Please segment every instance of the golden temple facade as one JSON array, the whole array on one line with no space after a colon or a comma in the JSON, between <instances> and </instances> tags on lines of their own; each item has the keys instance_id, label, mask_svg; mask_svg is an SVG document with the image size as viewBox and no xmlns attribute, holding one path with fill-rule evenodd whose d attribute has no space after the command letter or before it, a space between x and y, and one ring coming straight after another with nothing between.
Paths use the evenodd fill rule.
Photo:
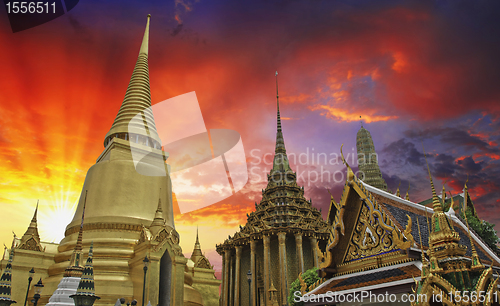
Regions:
<instances>
[{"instance_id":1,"label":"golden temple facade","mask_svg":"<svg viewBox=\"0 0 500 306\"><path fill-rule=\"evenodd\" d=\"M244 226L240 226L240 230L220 244L216 246L217 251L223 258L221 305L226 306L263 305L287 305L288 294L291 283L302 273L311 268L318 266L318 258L319 246L324 249L324 245L328 237L327 224L322 218L320 212L312 206L311 201L304 198L304 188L297 185L296 174L290 167L287 155L282 131L279 104L279 97L277 93L277 131L275 153L272 170L268 176L268 186L262 191L262 199L259 204L255 204L256 209L247 216L247 222ZM251 280L248 285L247 276Z\"/></svg>"},{"instance_id":2,"label":"golden temple facade","mask_svg":"<svg viewBox=\"0 0 500 306\"><path fill-rule=\"evenodd\" d=\"M344 305L335 298L351 294L361 295L363 291L378 295L391 294L398 298L397 305L498 305L492 299L481 302L463 299L457 302L450 297L473 291L472 295L481 293L487 296L493 297L498 295L498 277L500 270L500 258L469 227L467 222L455 214L452 203L448 205L444 196L441 200L437 196L429 170L433 204L430 208L411 201L408 194L403 198L398 194L392 194L366 183L357 177L343 157L348 173L341 198L338 204L332 197L328 219L330 237L325 252L320 255L319 281L309 286L301 280L302 288L300 293L306 305ZM417 301L402 300L402 296L412 295ZM370 299L364 299L359 304L374 304ZM443 297L442 301L431 300L438 296Z\"/></svg>"},{"instance_id":3,"label":"golden temple facade","mask_svg":"<svg viewBox=\"0 0 500 306\"><path fill-rule=\"evenodd\" d=\"M122 104L114 121L104 140L104 149L93 166L88 170L74 218L67 226L64 237L59 244L48 245L40 241L36 221L36 213L25 235L20 239L15 236L11 249L6 251L0 264L4 268L8 254L12 253L13 297L23 302L27 287L28 271L34 266L36 279L41 276L45 287L38 305L45 305L69 269L77 257L80 266L84 263L83 252L93 244L93 260L95 294L101 298L94 305L114 305L117 299L124 298L128 301L144 299L146 305L149 301L152 305L193 306L212 305L212 300L217 300L220 282L215 278L213 268L203 254L196 263L184 256L179 245L180 237L174 225L171 182L167 160L169 154L162 150L160 138L157 132L151 107L151 96L149 82L148 53L150 18L149 14L138 58ZM149 258L148 273L144 274L144 258ZM197 241L196 252L202 252ZM71 276L80 278L81 274ZM31 287L29 296L33 296Z\"/></svg>"}]
</instances>

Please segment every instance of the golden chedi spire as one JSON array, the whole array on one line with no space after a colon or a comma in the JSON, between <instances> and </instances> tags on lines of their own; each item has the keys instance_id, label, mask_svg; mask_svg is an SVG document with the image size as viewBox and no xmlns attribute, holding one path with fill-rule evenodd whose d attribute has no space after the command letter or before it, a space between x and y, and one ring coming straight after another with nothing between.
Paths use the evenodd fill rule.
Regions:
<instances>
[{"instance_id":1,"label":"golden chedi spire","mask_svg":"<svg viewBox=\"0 0 500 306\"><path fill-rule=\"evenodd\" d=\"M204 257L203 256L199 239L198 227L197 226L196 239L193 251L191 256L191 260L196 264L200 258Z\"/></svg>"},{"instance_id":2,"label":"golden chedi spire","mask_svg":"<svg viewBox=\"0 0 500 306\"><path fill-rule=\"evenodd\" d=\"M44 251L40 243L40 239L37 226L37 215L39 202L37 200L37 203L33 217L28 228L22 237L20 242L18 246L19 249L23 249L35 251Z\"/></svg>"},{"instance_id":3,"label":"golden chedi spire","mask_svg":"<svg viewBox=\"0 0 500 306\"><path fill-rule=\"evenodd\" d=\"M161 205L161 198L159 198L158 202L158 206L156 212L155 211L155 216L149 228L152 234L152 235L156 235L157 232L158 234L158 231L165 227L165 220L163 217L163 213Z\"/></svg>"},{"instance_id":4,"label":"golden chedi spire","mask_svg":"<svg viewBox=\"0 0 500 306\"><path fill-rule=\"evenodd\" d=\"M106 147L113 137L116 137L134 142L142 143L155 148L161 148L161 142L157 132L151 107L151 96L149 79L148 58L149 29L150 19L151 15L148 15L146 27L138 58L128 87L123 101L119 111L109 131L105 137L104 144ZM136 117L139 113L141 117Z\"/></svg>"},{"instance_id":5,"label":"golden chedi spire","mask_svg":"<svg viewBox=\"0 0 500 306\"><path fill-rule=\"evenodd\" d=\"M465 246L457 244L460 240L459 234L454 229L443 210L443 205L436 193L426 156L425 149L423 150L426 162L431 186L433 203L433 213L431 217L431 222L432 226L429 237L430 240L429 247L438 260L450 257L458 256L462 256L465 254L466 250Z\"/></svg>"},{"instance_id":6,"label":"golden chedi spire","mask_svg":"<svg viewBox=\"0 0 500 306\"><path fill-rule=\"evenodd\" d=\"M81 277L83 272L84 268L82 264L83 256L83 225L84 221L85 207L87 196L87 191L86 191L80 227L76 245L71 256L70 262L69 266L65 269L64 277Z\"/></svg>"}]
</instances>

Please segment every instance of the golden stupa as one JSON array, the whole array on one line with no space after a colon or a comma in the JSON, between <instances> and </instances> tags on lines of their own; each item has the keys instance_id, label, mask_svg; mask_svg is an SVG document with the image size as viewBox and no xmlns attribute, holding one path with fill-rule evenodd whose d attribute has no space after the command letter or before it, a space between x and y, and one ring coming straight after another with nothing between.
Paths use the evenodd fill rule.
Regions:
<instances>
[{"instance_id":1,"label":"golden stupa","mask_svg":"<svg viewBox=\"0 0 500 306\"><path fill-rule=\"evenodd\" d=\"M130 302L134 299L155 305L204 305L204 298L217 299L220 281L215 278L213 267L209 264L202 266L193 266L190 259L185 258L179 245L179 235L174 228L171 181L167 164L168 153L164 152L155 125L151 104L148 63L148 50L150 15L148 16L145 32L137 61L121 107L109 131L104 138L104 149L93 166L88 170L74 218L66 227L65 236L58 245L40 242L36 226L36 212L26 234L20 239L15 237L11 247L14 251L13 263L13 296L20 296L26 289L25 281L32 265L42 278L45 287L38 305L45 305L58 286L65 274L78 242L80 253L86 255L92 242L95 292L100 298L94 305L113 305L120 297ZM148 271L144 273L144 260L146 256L149 260ZM4 265L6 250L4 260L0 261L0 266ZM54 222L66 222L66 220L54 220Z\"/></svg>"}]
</instances>

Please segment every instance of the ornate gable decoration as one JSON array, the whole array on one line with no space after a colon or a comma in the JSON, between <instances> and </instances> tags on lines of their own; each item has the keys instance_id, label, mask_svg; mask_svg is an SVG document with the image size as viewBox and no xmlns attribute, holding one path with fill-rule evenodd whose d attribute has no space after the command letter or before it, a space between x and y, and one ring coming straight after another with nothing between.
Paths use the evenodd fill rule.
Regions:
<instances>
[{"instance_id":1,"label":"ornate gable decoration","mask_svg":"<svg viewBox=\"0 0 500 306\"><path fill-rule=\"evenodd\" d=\"M207 258L203 256L203 257L198 260L195 264L195 267L200 268L208 269L212 269L213 267L210 263Z\"/></svg>"},{"instance_id":2,"label":"ornate gable decoration","mask_svg":"<svg viewBox=\"0 0 500 306\"><path fill-rule=\"evenodd\" d=\"M411 219L408 215L408 223L404 232L400 231L381 207L371 193L367 191L365 187L354 174L352 170L343 157L341 146L341 156L343 161L347 168L347 178L342 196L340 202L338 203L331 199L330 210L332 214L332 224L329 228L330 236L325 253L320 253L320 269L335 268L336 263L333 262L332 252L334 248L338 243L341 235L345 235L344 215L348 196L351 190L355 191L361 198L361 209L351 236L343 262L349 262L368 257L406 249L415 244L413 236L411 234Z\"/></svg>"},{"instance_id":3,"label":"ornate gable decoration","mask_svg":"<svg viewBox=\"0 0 500 306\"><path fill-rule=\"evenodd\" d=\"M361 211L352 235L344 260L344 262L348 262L377 255L384 254L408 248L413 244L413 238L410 233L406 233L408 239L392 224L389 225L384 222L385 212L376 210L365 202L362 204ZM411 232L411 219L408 215L408 222L407 229Z\"/></svg>"},{"instance_id":4,"label":"ornate gable decoration","mask_svg":"<svg viewBox=\"0 0 500 306\"><path fill-rule=\"evenodd\" d=\"M16 248L21 249L33 251L44 252L45 250L40 243L39 239L38 241L34 236L30 237L30 238L23 242L22 239L20 245Z\"/></svg>"}]
</instances>

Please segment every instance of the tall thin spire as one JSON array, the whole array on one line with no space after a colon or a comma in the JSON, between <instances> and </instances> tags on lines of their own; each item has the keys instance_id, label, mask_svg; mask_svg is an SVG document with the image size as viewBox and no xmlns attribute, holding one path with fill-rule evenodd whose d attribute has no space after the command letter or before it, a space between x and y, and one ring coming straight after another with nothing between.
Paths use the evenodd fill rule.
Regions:
<instances>
[{"instance_id":1,"label":"tall thin spire","mask_svg":"<svg viewBox=\"0 0 500 306\"><path fill-rule=\"evenodd\" d=\"M277 129L276 144L275 153L281 153L286 154L286 152L282 130L280 114L279 103L278 81L278 74L277 70L275 74L276 80L276 88L277 108Z\"/></svg>"},{"instance_id":2,"label":"tall thin spire","mask_svg":"<svg viewBox=\"0 0 500 306\"><path fill-rule=\"evenodd\" d=\"M83 272L83 267L81 262L83 258L83 228L85 209L88 190L86 190L85 195L80 227L76 245L71 256L70 263L64 274L65 277L80 277Z\"/></svg>"},{"instance_id":3,"label":"tall thin spire","mask_svg":"<svg viewBox=\"0 0 500 306\"><path fill-rule=\"evenodd\" d=\"M278 172L282 173L283 172L291 171L286 153L285 145L282 130L280 113L279 104L278 79L277 78L278 73L277 70L275 74L276 80L276 87L277 109L277 130L276 139L275 154L273 162L273 167L270 174Z\"/></svg>"},{"instance_id":4,"label":"tall thin spire","mask_svg":"<svg viewBox=\"0 0 500 306\"><path fill-rule=\"evenodd\" d=\"M426 156L425 148L423 147L423 150L424 156L426 163L429 177L431 186L433 202L433 208L434 212L443 212L442 206L437 195L433 182L432 177L428 163ZM422 147L423 145L423 143L422 142Z\"/></svg>"},{"instance_id":5,"label":"tall thin spire","mask_svg":"<svg viewBox=\"0 0 500 306\"><path fill-rule=\"evenodd\" d=\"M191 257L191 259L196 265L200 259L204 257L202 252L201 247L199 240L198 231L198 227L197 225L196 239L193 251Z\"/></svg>"},{"instance_id":6,"label":"tall thin spire","mask_svg":"<svg viewBox=\"0 0 500 306\"><path fill-rule=\"evenodd\" d=\"M122 139L141 143L156 148L161 148L161 143L155 126L153 113L151 109L151 98L149 78L148 59L149 27L151 15L148 15L145 31L138 58L128 87L123 101L119 111L110 129L105 138L104 145L106 146L112 138L117 137ZM136 117L139 113L141 115Z\"/></svg>"}]
</instances>

